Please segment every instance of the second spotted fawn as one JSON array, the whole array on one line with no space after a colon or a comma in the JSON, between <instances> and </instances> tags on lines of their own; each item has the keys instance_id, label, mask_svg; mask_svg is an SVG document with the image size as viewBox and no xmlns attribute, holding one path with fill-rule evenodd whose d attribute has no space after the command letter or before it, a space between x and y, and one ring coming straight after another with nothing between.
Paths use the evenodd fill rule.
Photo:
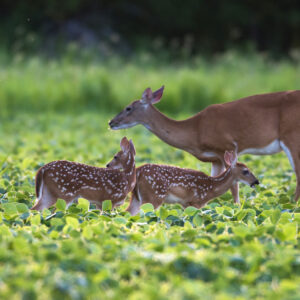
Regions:
<instances>
[{"instance_id":1,"label":"second spotted fawn","mask_svg":"<svg viewBox=\"0 0 300 300\"><path fill-rule=\"evenodd\" d=\"M232 151L225 151L224 160L227 164L227 168L223 173L218 176L214 177L209 176L199 171L164 165L146 164L136 169L136 185L132 193L130 204L127 209L132 215L136 215L139 211L141 205L147 203L152 203L155 209L163 203L180 203L183 207L192 206L199 208L203 206L210 200L223 194L235 183L239 181L247 184L253 187L259 183L258 179L250 172L246 165L237 162L237 154Z\"/></svg>"},{"instance_id":2,"label":"second spotted fawn","mask_svg":"<svg viewBox=\"0 0 300 300\"><path fill-rule=\"evenodd\" d=\"M125 136L120 142L121 150L114 157L112 161L107 166L107 168L100 168L88 165L63 160L50 162L38 170L36 177L36 190L37 202L31 209L40 211L55 204L58 198L65 200L69 206L69 204L81 197L86 199L95 204L97 208L101 208L103 200L111 200L113 207L121 205L124 201L128 193L132 191L135 185L136 178L135 161L135 149L131 139L129 142Z\"/></svg>"}]
</instances>

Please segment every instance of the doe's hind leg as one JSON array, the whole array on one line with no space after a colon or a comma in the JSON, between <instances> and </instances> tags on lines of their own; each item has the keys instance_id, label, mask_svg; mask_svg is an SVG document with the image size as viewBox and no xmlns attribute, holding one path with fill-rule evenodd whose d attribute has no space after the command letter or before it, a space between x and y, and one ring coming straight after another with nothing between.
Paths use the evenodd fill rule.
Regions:
<instances>
[{"instance_id":1,"label":"doe's hind leg","mask_svg":"<svg viewBox=\"0 0 300 300\"><path fill-rule=\"evenodd\" d=\"M291 140L297 141L293 143L288 141L290 140L288 139L281 142L281 146L284 151L288 157L289 160L291 165L295 172L296 176L297 184L294 199L294 201L298 201L298 200L300 196L300 135L299 135L295 138Z\"/></svg>"},{"instance_id":2,"label":"doe's hind leg","mask_svg":"<svg viewBox=\"0 0 300 300\"><path fill-rule=\"evenodd\" d=\"M298 160L295 161L295 170L297 182L295 194L294 199L294 201L298 202L297 201L299 200L300 194L300 151L298 154Z\"/></svg>"}]
</instances>

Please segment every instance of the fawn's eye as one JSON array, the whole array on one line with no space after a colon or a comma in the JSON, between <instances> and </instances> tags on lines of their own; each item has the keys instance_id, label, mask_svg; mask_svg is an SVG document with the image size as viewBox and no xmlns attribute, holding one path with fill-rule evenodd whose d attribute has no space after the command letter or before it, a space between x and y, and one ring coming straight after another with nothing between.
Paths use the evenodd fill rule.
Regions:
<instances>
[{"instance_id":1,"label":"fawn's eye","mask_svg":"<svg viewBox=\"0 0 300 300\"><path fill-rule=\"evenodd\" d=\"M243 175L249 175L249 171L247 170L243 170L242 174L243 172Z\"/></svg>"},{"instance_id":2,"label":"fawn's eye","mask_svg":"<svg viewBox=\"0 0 300 300\"><path fill-rule=\"evenodd\" d=\"M114 156L114 159L117 159L117 156Z\"/></svg>"},{"instance_id":3,"label":"fawn's eye","mask_svg":"<svg viewBox=\"0 0 300 300\"><path fill-rule=\"evenodd\" d=\"M131 109L131 107L127 107L126 110L126 111L130 111Z\"/></svg>"}]
</instances>

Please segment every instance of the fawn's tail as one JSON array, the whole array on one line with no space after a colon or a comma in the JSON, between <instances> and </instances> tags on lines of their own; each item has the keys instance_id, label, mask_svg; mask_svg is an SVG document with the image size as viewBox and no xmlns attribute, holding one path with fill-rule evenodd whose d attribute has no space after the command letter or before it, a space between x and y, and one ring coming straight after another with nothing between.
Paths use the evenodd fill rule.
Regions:
<instances>
[{"instance_id":1,"label":"fawn's tail","mask_svg":"<svg viewBox=\"0 0 300 300\"><path fill-rule=\"evenodd\" d=\"M35 181L36 195L37 199L39 199L42 193L43 183L43 175L44 171L42 168L37 172Z\"/></svg>"}]
</instances>

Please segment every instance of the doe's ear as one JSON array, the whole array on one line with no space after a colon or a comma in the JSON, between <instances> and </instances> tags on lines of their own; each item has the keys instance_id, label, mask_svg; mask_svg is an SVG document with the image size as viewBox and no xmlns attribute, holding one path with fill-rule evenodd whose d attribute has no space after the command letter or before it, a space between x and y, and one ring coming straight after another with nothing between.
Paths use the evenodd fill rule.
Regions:
<instances>
[{"instance_id":1,"label":"doe's ear","mask_svg":"<svg viewBox=\"0 0 300 300\"><path fill-rule=\"evenodd\" d=\"M147 88L147 90L146 88L142 95L141 102L146 104L147 103L151 103L151 102L153 95L151 88Z\"/></svg>"},{"instance_id":2,"label":"doe's ear","mask_svg":"<svg viewBox=\"0 0 300 300\"><path fill-rule=\"evenodd\" d=\"M151 103L154 104L160 101L163 94L164 88L164 86L162 86L162 87L154 92L153 91Z\"/></svg>"},{"instance_id":3,"label":"doe's ear","mask_svg":"<svg viewBox=\"0 0 300 300\"><path fill-rule=\"evenodd\" d=\"M136 153L134 145L132 141L132 140L129 141L130 147L130 148L134 156L136 155Z\"/></svg>"},{"instance_id":4,"label":"doe's ear","mask_svg":"<svg viewBox=\"0 0 300 300\"><path fill-rule=\"evenodd\" d=\"M128 152L129 150L129 142L127 138L125 137L123 137L120 143L120 146L123 152Z\"/></svg>"}]
</instances>

